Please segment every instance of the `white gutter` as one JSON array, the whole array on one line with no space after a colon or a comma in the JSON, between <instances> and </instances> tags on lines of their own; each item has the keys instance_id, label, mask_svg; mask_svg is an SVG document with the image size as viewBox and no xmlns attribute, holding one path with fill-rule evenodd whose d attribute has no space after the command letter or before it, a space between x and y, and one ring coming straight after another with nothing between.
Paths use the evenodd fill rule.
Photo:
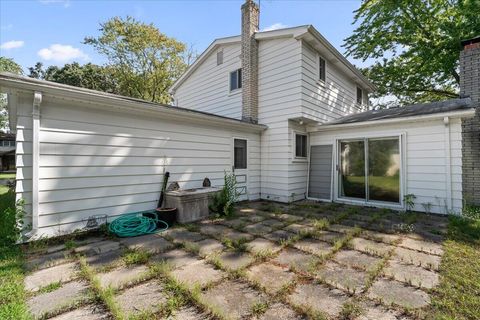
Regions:
<instances>
[{"instance_id":1,"label":"white gutter","mask_svg":"<svg viewBox=\"0 0 480 320\"><path fill-rule=\"evenodd\" d=\"M446 161L446 193L447 209L448 211L452 210L453 206L452 195L452 181L451 158L451 141L450 124L450 120L448 116L444 117L445 133L445 139ZM446 215L450 212L445 212Z\"/></svg>"},{"instance_id":2,"label":"white gutter","mask_svg":"<svg viewBox=\"0 0 480 320\"><path fill-rule=\"evenodd\" d=\"M409 122L416 122L433 120L438 119L443 119L444 117L457 118L469 118L475 116L475 111L476 110L473 108L457 111L453 111L434 114L412 116L399 118L395 118L380 120L364 121L351 123L337 124L329 124L319 125L315 127L311 127L307 128L307 132L311 133L314 132L330 131L335 130L347 128L353 128L371 126L375 126L387 124Z\"/></svg>"},{"instance_id":3,"label":"white gutter","mask_svg":"<svg viewBox=\"0 0 480 320\"><path fill-rule=\"evenodd\" d=\"M52 96L79 101L86 106L90 104L98 108L107 108L107 110L117 109L132 112L136 114L142 113L161 118L168 117L176 120L193 122L202 121L214 126L220 125L245 131L253 131L260 132L268 128L267 126L259 124L254 124L235 119L178 107L162 105L146 101L103 92L56 83L48 81L28 78L21 76L5 73L0 73L0 83L1 87L32 91L41 91L45 97Z\"/></svg>"},{"instance_id":4,"label":"white gutter","mask_svg":"<svg viewBox=\"0 0 480 320\"><path fill-rule=\"evenodd\" d=\"M35 90L33 99L32 116L32 228L30 232L25 235L29 238L33 238L38 232L39 226L39 154L40 144L39 140L40 122L40 107L42 100L42 93Z\"/></svg>"}]
</instances>

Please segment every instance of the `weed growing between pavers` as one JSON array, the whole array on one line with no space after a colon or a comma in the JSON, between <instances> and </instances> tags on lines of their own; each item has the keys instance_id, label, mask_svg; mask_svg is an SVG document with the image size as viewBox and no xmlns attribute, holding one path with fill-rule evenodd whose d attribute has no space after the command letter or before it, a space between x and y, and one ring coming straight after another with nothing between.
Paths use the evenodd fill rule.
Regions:
<instances>
[{"instance_id":1,"label":"weed growing between pavers","mask_svg":"<svg viewBox=\"0 0 480 320\"><path fill-rule=\"evenodd\" d=\"M80 261L80 273L81 277L87 281L90 285L95 295L96 299L104 305L109 311L115 319L121 320L125 318L125 316L118 305L115 300L115 291L112 287L103 288L98 277L95 272L87 263L83 257L79 259Z\"/></svg>"},{"instance_id":2,"label":"weed growing between pavers","mask_svg":"<svg viewBox=\"0 0 480 320\"><path fill-rule=\"evenodd\" d=\"M40 288L36 293L37 294L46 293L54 291L58 289L62 286L62 282L60 281L56 281L58 282L53 282L46 286Z\"/></svg>"},{"instance_id":3,"label":"weed growing between pavers","mask_svg":"<svg viewBox=\"0 0 480 320\"><path fill-rule=\"evenodd\" d=\"M221 241L223 245L225 245L228 249L239 252L246 252L247 250L247 245L248 239L244 238L236 239L232 239L225 237L221 240Z\"/></svg>"},{"instance_id":4,"label":"weed growing between pavers","mask_svg":"<svg viewBox=\"0 0 480 320\"><path fill-rule=\"evenodd\" d=\"M207 313L219 319L223 319L221 313L218 309L202 300L201 295L202 290L200 286L196 285L191 289L186 285L178 280L171 274L172 268L169 264L165 263L158 263L151 266L151 270L158 277L163 280L163 282L166 287L170 292L174 292L174 296L178 297L183 303L187 302L195 305L201 308L202 311ZM174 305L178 302L173 300L172 304Z\"/></svg>"},{"instance_id":5,"label":"weed growing between pavers","mask_svg":"<svg viewBox=\"0 0 480 320\"><path fill-rule=\"evenodd\" d=\"M358 302L354 301L355 302L347 301L342 306L339 317L343 320L352 320L357 318L361 316L365 312Z\"/></svg>"},{"instance_id":6,"label":"weed growing between pavers","mask_svg":"<svg viewBox=\"0 0 480 320\"><path fill-rule=\"evenodd\" d=\"M258 317L265 313L267 311L268 307L269 306L267 302L257 302L252 306L251 310L251 314Z\"/></svg>"},{"instance_id":7,"label":"weed growing between pavers","mask_svg":"<svg viewBox=\"0 0 480 320\"><path fill-rule=\"evenodd\" d=\"M192 242L184 242L180 245L180 249L181 248L190 253L198 255L200 250L200 246L196 243Z\"/></svg>"},{"instance_id":8,"label":"weed growing between pavers","mask_svg":"<svg viewBox=\"0 0 480 320\"><path fill-rule=\"evenodd\" d=\"M122 256L122 259L126 266L129 266L137 264L146 264L151 256L151 253L148 252L140 249L134 249L132 250L126 250Z\"/></svg>"}]
</instances>

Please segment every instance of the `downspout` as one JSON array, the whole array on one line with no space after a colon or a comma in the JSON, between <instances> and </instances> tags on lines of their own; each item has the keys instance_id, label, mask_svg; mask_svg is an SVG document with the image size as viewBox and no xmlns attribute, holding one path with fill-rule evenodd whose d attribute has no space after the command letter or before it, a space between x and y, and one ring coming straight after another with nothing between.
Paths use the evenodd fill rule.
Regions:
<instances>
[{"instance_id":1,"label":"downspout","mask_svg":"<svg viewBox=\"0 0 480 320\"><path fill-rule=\"evenodd\" d=\"M451 140L450 125L450 121L449 117L444 117L445 133L445 140L446 162L446 205L447 205L445 214L448 214L450 210L452 210L453 206L452 201L452 183L451 160Z\"/></svg>"},{"instance_id":2,"label":"downspout","mask_svg":"<svg viewBox=\"0 0 480 320\"><path fill-rule=\"evenodd\" d=\"M42 100L42 93L35 90L33 99L32 118L32 228L30 232L25 235L31 239L38 233L39 225L39 158L40 144L39 140L40 122L40 107Z\"/></svg>"}]
</instances>

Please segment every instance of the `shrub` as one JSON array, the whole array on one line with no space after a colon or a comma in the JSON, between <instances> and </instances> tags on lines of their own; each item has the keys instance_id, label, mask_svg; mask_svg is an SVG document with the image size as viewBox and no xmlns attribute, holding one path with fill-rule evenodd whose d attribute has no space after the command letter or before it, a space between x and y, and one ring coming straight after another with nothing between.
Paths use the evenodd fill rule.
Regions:
<instances>
[{"instance_id":1,"label":"shrub","mask_svg":"<svg viewBox=\"0 0 480 320\"><path fill-rule=\"evenodd\" d=\"M234 173L229 173L225 172L224 177L224 185L222 189L217 193L213 196L212 203L209 207L210 210L220 216L229 216L233 214L234 210L234 203L238 198L238 194L236 190L237 181Z\"/></svg>"},{"instance_id":2,"label":"shrub","mask_svg":"<svg viewBox=\"0 0 480 320\"><path fill-rule=\"evenodd\" d=\"M10 244L15 243L20 237L23 226L22 222L23 222L24 211L23 206L23 200L18 201L15 206L15 193L10 191L0 196L0 246L6 246Z\"/></svg>"},{"instance_id":3,"label":"shrub","mask_svg":"<svg viewBox=\"0 0 480 320\"><path fill-rule=\"evenodd\" d=\"M480 206L478 206L471 204L465 204L463 210L462 209L462 214L463 216L471 219L480 220Z\"/></svg>"}]
</instances>

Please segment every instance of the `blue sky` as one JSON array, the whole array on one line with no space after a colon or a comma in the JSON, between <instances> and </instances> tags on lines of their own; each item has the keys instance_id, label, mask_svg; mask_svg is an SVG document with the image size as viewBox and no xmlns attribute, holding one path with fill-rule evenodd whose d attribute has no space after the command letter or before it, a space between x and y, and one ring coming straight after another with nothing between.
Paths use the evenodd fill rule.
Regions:
<instances>
[{"instance_id":1,"label":"blue sky","mask_svg":"<svg viewBox=\"0 0 480 320\"><path fill-rule=\"evenodd\" d=\"M12 58L26 69L39 61L47 65L55 64L60 65L71 61L103 63L103 59L88 46L81 43L84 37L98 35L99 23L105 21L114 16L125 16L130 15L144 22L152 23L164 33L190 45L200 54L215 38L239 34L240 28L240 7L243 0L211 0L143 1L43 0L0 0L0 55ZM338 49L343 52L341 46L343 39L350 35L354 27L350 24L353 20L353 11L359 7L361 1L323 0L298 0L294 1L274 0L261 0L261 29L273 26L292 26L312 24ZM362 62L350 60L360 66Z\"/></svg>"}]
</instances>

